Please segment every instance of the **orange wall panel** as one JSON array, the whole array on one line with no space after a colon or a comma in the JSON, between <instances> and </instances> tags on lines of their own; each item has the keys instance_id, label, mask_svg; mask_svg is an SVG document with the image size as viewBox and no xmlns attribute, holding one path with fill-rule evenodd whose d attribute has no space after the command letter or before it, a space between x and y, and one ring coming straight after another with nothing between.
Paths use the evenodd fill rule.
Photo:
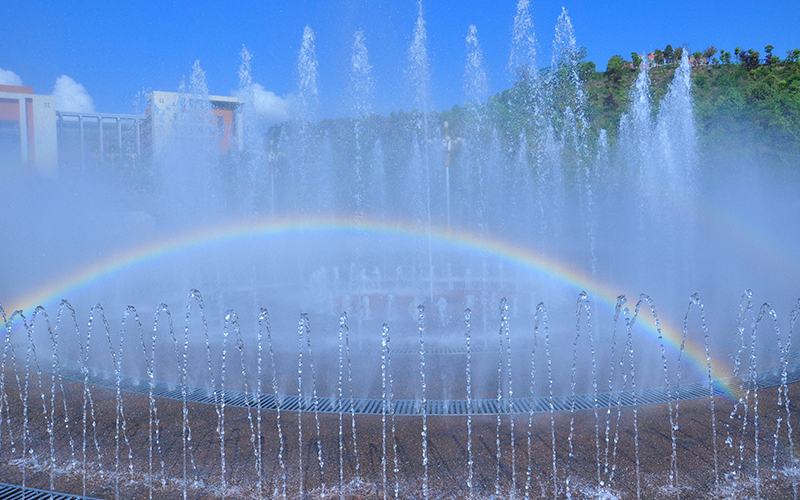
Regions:
<instances>
[{"instance_id":1,"label":"orange wall panel","mask_svg":"<svg viewBox=\"0 0 800 500\"><path fill-rule=\"evenodd\" d=\"M6 100L0 99L0 120L6 120L20 122L19 105L19 101L15 100Z\"/></svg>"}]
</instances>

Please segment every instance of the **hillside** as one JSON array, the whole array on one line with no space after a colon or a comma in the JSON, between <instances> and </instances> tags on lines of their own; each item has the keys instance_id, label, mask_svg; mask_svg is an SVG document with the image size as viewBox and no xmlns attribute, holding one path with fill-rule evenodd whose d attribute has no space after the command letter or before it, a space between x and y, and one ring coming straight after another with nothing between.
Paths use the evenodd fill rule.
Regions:
<instances>
[{"instance_id":1,"label":"hillside","mask_svg":"<svg viewBox=\"0 0 800 500\"><path fill-rule=\"evenodd\" d=\"M774 155L800 152L800 63L793 61L752 67L742 64L701 65L692 68L693 94L699 138L703 147L723 146L737 150L737 142L746 140L761 148L763 153ZM589 97L590 121L595 128L606 128L614 138L620 117L629 107L629 90L636 77L636 71L627 70L619 79L605 72L593 72L585 84ZM650 69L655 110L666 92L675 70L674 65Z\"/></svg>"}]
</instances>

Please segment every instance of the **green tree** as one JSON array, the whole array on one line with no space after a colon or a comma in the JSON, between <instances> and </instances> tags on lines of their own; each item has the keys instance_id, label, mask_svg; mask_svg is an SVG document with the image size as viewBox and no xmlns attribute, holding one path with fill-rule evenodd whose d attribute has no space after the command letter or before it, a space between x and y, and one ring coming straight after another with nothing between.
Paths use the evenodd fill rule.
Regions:
<instances>
[{"instance_id":1,"label":"green tree","mask_svg":"<svg viewBox=\"0 0 800 500\"><path fill-rule=\"evenodd\" d=\"M720 59L722 63L726 64L730 63L731 57L731 53L727 51L721 49L720 54Z\"/></svg>"},{"instance_id":2,"label":"green tree","mask_svg":"<svg viewBox=\"0 0 800 500\"><path fill-rule=\"evenodd\" d=\"M665 62L669 64L674 62L674 55L675 53L672 46L669 43L665 48L663 52L665 58Z\"/></svg>"},{"instance_id":3,"label":"green tree","mask_svg":"<svg viewBox=\"0 0 800 500\"><path fill-rule=\"evenodd\" d=\"M709 64L713 57L718 53L718 49L713 45L711 45L703 51L703 55L705 59L706 64Z\"/></svg>"},{"instance_id":4,"label":"green tree","mask_svg":"<svg viewBox=\"0 0 800 500\"><path fill-rule=\"evenodd\" d=\"M770 45L766 45L768 46L765 46L765 54L764 63L768 65L772 63L773 54L772 53L774 49L774 46Z\"/></svg>"},{"instance_id":5,"label":"green tree","mask_svg":"<svg viewBox=\"0 0 800 500\"><path fill-rule=\"evenodd\" d=\"M787 53L786 62L789 63L793 62L796 63L800 60L800 49L794 49L792 50L787 50Z\"/></svg>"},{"instance_id":6,"label":"green tree","mask_svg":"<svg viewBox=\"0 0 800 500\"><path fill-rule=\"evenodd\" d=\"M703 58L703 53L701 52L693 52L692 55L695 61L695 65L699 65L704 63Z\"/></svg>"},{"instance_id":7,"label":"green tree","mask_svg":"<svg viewBox=\"0 0 800 500\"><path fill-rule=\"evenodd\" d=\"M682 56L684 49L683 47L678 47L678 48L674 50L673 54L674 54L673 58L675 63L679 63L682 57Z\"/></svg>"},{"instance_id":8,"label":"green tree","mask_svg":"<svg viewBox=\"0 0 800 500\"><path fill-rule=\"evenodd\" d=\"M625 61L622 57L618 55L613 55L609 60L607 64L606 75L612 82L618 83L622 78L624 74Z\"/></svg>"},{"instance_id":9,"label":"green tree","mask_svg":"<svg viewBox=\"0 0 800 500\"><path fill-rule=\"evenodd\" d=\"M586 82L595 77L596 71L596 64L592 61L587 61L579 63L579 74L582 81Z\"/></svg>"},{"instance_id":10,"label":"green tree","mask_svg":"<svg viewBox=\"0 0 800 500\"><path fill-rule=\"evenodd\" d=\"M745 65L748 70L754 69L758 67L760 62L760 52L749 49L746 51L741 50L739 53L739 58L741 62Z\"/></svg>"},{"instance_id":11,"label":"green tree","mask_svg":"<svg viewBox=\"0 0 800 500\"><path fill-rule=\"evenodd\" d=\"M663 64L664 64L664 53L665 52L660 49L656 49L654 52L654 62L659 66Z\"/></svg>"},{"instance_id":12,"label":"green tree","mask_svg":"<svg viewBox=\"0 0 800 500\"><path fill-rule=\"evenodd\" d=\"M642 58L638 53L634 52L631 53L632 59L632 61L634 68L639 68L642 63L643 59Z\"/></svg>"}]
</instances>

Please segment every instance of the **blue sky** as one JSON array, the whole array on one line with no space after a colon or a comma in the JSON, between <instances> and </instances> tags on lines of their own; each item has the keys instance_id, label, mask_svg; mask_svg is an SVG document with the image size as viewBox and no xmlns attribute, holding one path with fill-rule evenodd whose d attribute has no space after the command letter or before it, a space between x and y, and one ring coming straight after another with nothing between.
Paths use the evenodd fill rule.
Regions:
<instances>
[{"instance_id":1,"label":"blue sky","mask_svg":"<svg viewBox=\"0 0 800 500\"><path fill-rule=\"evenodd\" d=\"M316 52L319 63L320 117L348 114L349 63L354 31L363 29L373 71L376 112L413 108L413 99L404 72L417 14L417 0L311 0L244 2L152 2L24 1L6 0L0 7L0 69L14 72L25 85L33 86L37 93L50 94L58 77L65 74L84 86L99 112L133 112L135 95L142 90L177 90L182 77L190 74L193 62L199 58L212 94L231 95L238 83L239 52L244 44L252 53L253 80L282 98L293 93L297 86L297 58L304 25L309 25L316 33ZM620 54L630 59L630 53L686 44L694 51L712 45L729 50L739 46L761 50L768 44L775 45L777 55L784 56L787 49L800 47L800 1L768 1L755 4L746 1L686 3L672 0L637 2L571 2L545 0L531 3L533 20L540 51L539 66L548 65L555 25L563 4L571 16L578 44L586 47L588 56L601 70L612 55ZM423 0L432 78L432 108L443 109L464 101L463 81L466 36L469 24L476 24L486 63L491 93L510 86L506 68L517 0Z\"/></svg>"}]
</instances>

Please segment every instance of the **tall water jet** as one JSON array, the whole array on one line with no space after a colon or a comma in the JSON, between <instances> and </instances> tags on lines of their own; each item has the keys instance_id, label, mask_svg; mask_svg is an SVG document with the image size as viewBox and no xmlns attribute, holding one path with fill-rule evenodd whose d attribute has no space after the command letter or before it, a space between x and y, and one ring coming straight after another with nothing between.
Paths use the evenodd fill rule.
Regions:
<instances>
[{"instance_id":1,"label":"tall water jet","mask_svg":"<svg viewBox=\"0 0 800 500\"><path fill-rule=\"evenodd\" d=\"M575 160L581 160L585 154L587 148L586 139L588 124L585 115L587 103L583 80L580 74L580 67L581 61L585 56L585 49L578 47L571 20L566 9L562 7L562 12L556 24L549 87L552 93L550 99L555 114L553 118L554 126L565 149L564 154L569 155L576 155Z\"/></svg>"},{"instance_id":2,"label":"tall water jet","mask_svg":"<svg viewBox=\"0 0 800 500\"><path fill-rule=\"evenodd\" d=\"M315 166L316 153L314 136L310 125L316 115L318 103L318 63L316 55L314 31L307 25L304 29L297 63L298 79L297 97L298 119L295 141L296 145L293 151L296 156L292 160L297 166L294 180L298 190L301 209L307 213L317 212L317 203L312 194L317 172Z\"/></svg>"},{"instance_id":3,"label":"tall water jet","mask_svg":"<svg viewBox=\"0 0 800 500\"><path fill-rule=\"evenodd\" d=\"M482 105L488 99L489 91L488 78L486 74L483 52L479 43L476 26L473 24L468 27L468 33L466 37L466 58L464 80L464 85L466 102L478 106Z\"/></svg>"},{"instance_id":4,"label":"tall water jet","mask_svg":"<svg viewBox=\"0 0 800 500\"><path fill-rule=\"evenodd\" d=\"M668 196L679 201L687 199L696 192L697 135L694 118L692 95L691 67L689 63L688 49L683 49L681 60L668 91L660 105L656 123L656 138L658 142L663 179L668 187Z\"/></svg>"},{"instance_id":5,"label":"tall water jet","mask_svg":"<svg viewBox=\"0 0 800 500\"><path fill-rule=\"evenodd\" d=\"M512 31L512 37L508 69L513 81L531 81L537 78L536 60L537 56L537 45L532 17L530 13L530 0L518 0Z\"/></svg>"},{"instance_id":6,"label":"tall water jet","mask_svg":"<svg viewBox=\"0 0 800 500\"><path fill-rule=\"evenodd\" d=\"M467 432L468 472L466 484L468 492L468 499L471 500L474 496L474 487L473 483L474 477L474 460L472 444L472 415L473 411L472 370L471 335L471 311L468 307L464 312L466 348L466 370L465 374L467 399L466 403L467 409Z\"/></svg>"},{"instance_id":7,"label":"tall water jet","mask_svg":"<svg viewBox=\"0 0 800 500\"><path fill-rule=\"evenodd\" d=\"M681 241L692 247L698 239L696 205L698 190L696 179L697 159L697 131L695 126L692 94L691 68L688 58L688 49L684 49L681 60L667 93L660 104L655 126L653 143L658 145L656 152L659 189L652 192L657 207L670 206L681 213L681 217L667 217L663 210L656 209L654 217L657 224L661 226L667 245L661 245L662 250ZM669 294L681 289L694 289L697 265L691 253L671 253L661 250L658 255L665 268L663 272L671 279L667 283Z\"/></svg>"},{"instance_id":8,"label":"tall water jet","mask_svg":"<svg viewBox=\"0 0 800 500\"><path fill-rule=\"evenodd\" d=\"M218 156L214 150L218 136L213 115L205 73L198 59L193 65L188 84L183 79L175 101L153 117L165 130L164 137L158 138L153 146L158 154L154 167L163 187L164 214L181 215L191 213L193 217L207 217L217 215L219 208L219 193L217 189ZM196 210L196 200L203 200L203 211Z\"/></svg>"},{"instance_id":9,"label":"tall water jet","mask_svg":"<svg viewBox=\"0 0 800 500\"><path fill-rule=\"evenodd\" d=\"M264 192L270 191L269 205L274 205L274 173L265 171L270 162L265 144L265 135L257 109L257 87L252 78L251 52L243 45L240 55L241 60L238 75L238 90L234 93L241 101L236 111L241 142L237 158L240 169L232 173L236 176L239 182L225 185L228 190L226 202L229 206L241 203L238 209L247 213L259 213L264 207ZM269 187L265 182L269 175L270 181Z\"/></svg>"},{"instance_id":10,"label":"tall water jet","mask_svg":"<svg viewBox=\"0 0 800 500\"><path fill-rule=\"evenodd\" d=\"M422 442L422 456L423 476L422 493L424 499L427 499L429 494L429 478L428 433L427 418L428 414L427 401L426 367L425 356L426 351L425 346L425 328L426 330L424 307L420 305L418 309L419 352L419 367L421 398L420 404L422 419L422 430L421 434Z\"/></svg>"},{"instance_id":11,"label":"tall water jet","mask_svg":"<svg viewBox=\"0 0 800 500\"><path fill-rule=\"evenodd\" d=\"M351 81L354 103L354 136L355 140L354 149L355 156L354 163L353 210L358 221L364 216L366 192L366 165L364 165L364 148L367 141L364 131L365 121L371 111L371 104L373 88L372 75L372 68L370 64L363 31L359 30L355 33L351 59Z\"/></svg>"},{"instance_id":12,"label":"tall water jet","mask_svg":"<svg viewBox=\"0 0 800 500\"><path fill-rule=\"evenodd\" d=\"M642 65L639 71L635 82L630 91L630 109L622 115L620 122L620 142L622 146L622 154L625 155L633 168L638 167L639 188L642 193L655 192L658 186L658 181L649 177L655 175L645 167L650 163L653 152L653 131L654 125L652 115L651 81L648 66Z\"/></svg>"},{"instance_id":13,"label":"tall water jet","mask_svg":"<svg viewBox=\"0 0 800 500\"><path fill-rule=\"evenodd\" d=\"M486 149L483 143L487 119L485 104L488 98L488 79L485 68L483 53L479 43L475 25L470 25L466 39L466 56L464 80L465 105L467 109L467 118L464 127L466 137L463 146L461 183L466 187L462 191L459 210L466 226L478 231L486 228L482 223L482 210L485 206L485 173Z\"/></svg>"},{"instance_id":14,"label":"tall water jet","mask_svg":"<svg viewBox=\"0 0 800 500\"><path fill-rule=\"evenodd\" d=\"M419 147L421 168L419 177L420 181L413 192L425 194L421 206L422 210L414 214L414 218L424 229L428 235L428 248L427 257L430 300L434 302L433 281L433 262L431 237L432 223L431 200L431 179L429 149L429 128L428 117L430 86L430 70L427 49L427 32L423 15L422 0L418 2L418 15L413 34L413 40L408 52L409 66L408 70L415 92L415 103L420 114L416 124L416 138L414 148Z\"/></svg>"}]
</instances>

